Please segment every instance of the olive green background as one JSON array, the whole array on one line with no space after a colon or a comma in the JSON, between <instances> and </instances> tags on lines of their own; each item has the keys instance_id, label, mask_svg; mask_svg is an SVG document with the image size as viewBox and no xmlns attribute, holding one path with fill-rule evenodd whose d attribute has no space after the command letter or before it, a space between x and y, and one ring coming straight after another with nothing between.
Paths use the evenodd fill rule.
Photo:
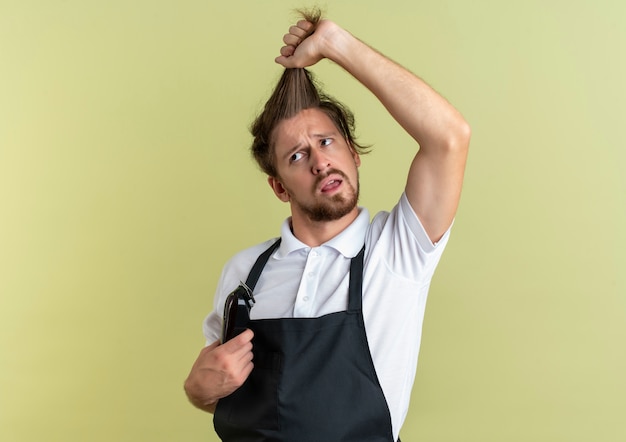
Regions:
<instances>
[{"instance_id":1,"label":"olive green background","mask_svg":"<svg viewBox=\"0 0 626 442\"><path fill-rule=\"evenodd\" d=\"M249 124L268 95L282 68L273 62L297 7L306 1L0 0L0 438L4 441L216 441L209 416L189 406L181 386L203 342L201 330L222 265L235 251L277 235L288 208L276 199L247 153ZM405 441L626 441L626 203L625 153L626 3L619 1L345 1L321 3L327 15L373 46L413 70L449 99L470 120L473 134L463 196L450 243L432 284L412 405L401 435ZM415 145L365 89L332 63L324 62L313 69L328 90L355 110L360 140L375 146L361 168L362 203L373 212L391 208L399 197Z\"/></svg>"}]
</instances>

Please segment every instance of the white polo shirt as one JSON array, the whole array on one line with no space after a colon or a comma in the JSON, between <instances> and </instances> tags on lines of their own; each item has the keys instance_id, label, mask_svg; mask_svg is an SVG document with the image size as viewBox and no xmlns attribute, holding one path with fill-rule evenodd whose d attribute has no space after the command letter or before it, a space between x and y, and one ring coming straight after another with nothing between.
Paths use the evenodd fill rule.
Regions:
<instances>
[{"instance_id":1,"label":"white polo shirt","mask_svg":"<svg viewBox=\"0 0 626 442\"><path fill-rule=\"evenodd\" d=\"M371 222L367 209L359 207L359 215L352 224L337 236L321 246L312 248L299 241L291 232L289 219L285 220L281 229L281 244L268 261L254 290L255 304L251 311L251 319L294 317L316 317L347 309L350 259L357 255L365 243L363 286L363 313L369 345L375 368L391 414L394 439L397 439L407 412L417 364L426 301L431 279L449 237L449 229L436 245L431 242L404 194L391 212L379 212ZM226 296L246 279L257 257L277 239L272 239L236 254L225 266L218 284L214 304L215 310L204 320L203 329L208 344L219 339L224 305Z\"/></svg>"}]
</instances>

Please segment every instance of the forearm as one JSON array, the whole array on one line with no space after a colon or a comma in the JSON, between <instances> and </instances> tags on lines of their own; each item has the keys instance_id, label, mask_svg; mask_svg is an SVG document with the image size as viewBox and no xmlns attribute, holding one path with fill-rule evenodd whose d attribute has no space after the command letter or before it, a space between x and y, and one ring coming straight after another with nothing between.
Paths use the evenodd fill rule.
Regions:
<instances>
[{"instance_id":1,"label":"forearm","mask_svg":"<svg viewBox=\"0 0 626 442\"><path fill-rule=\"evenodd\" d=\"M322 49L323 56L337 63L373 93L402 127L419 143L422 149L430 149L455 146L463 143L467 130L465 121L458 111L421 79L356 38L347 31L335 25L327 34Z\"/></svg>"}]
</instances>

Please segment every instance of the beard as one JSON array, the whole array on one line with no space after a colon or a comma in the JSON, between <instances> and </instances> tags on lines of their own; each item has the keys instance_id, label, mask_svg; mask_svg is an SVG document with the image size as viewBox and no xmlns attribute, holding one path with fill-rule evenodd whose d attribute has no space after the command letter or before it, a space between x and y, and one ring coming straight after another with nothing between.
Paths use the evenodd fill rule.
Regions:
<instances>
[{"instance_id":1,"label":"beard","mask_svg":"<svg viewBox=\"0 0 626 442\"><path fill-rule=\"evenodd\" d=\"M292 203L298 207L311 221L318 222L334 221L339 219L350 213L357 205L359 197L359 184L357 175L357 183L355 188L344 173L336 169L332 169L322 176L318 177L313 188L314 193L320 182L331 174L339 174L343 179L343 184L346 185L348 192L345 194L337 194L327 198L317 198L311 202L301 202L292 197Z\"/></svg>"}]
</instances>

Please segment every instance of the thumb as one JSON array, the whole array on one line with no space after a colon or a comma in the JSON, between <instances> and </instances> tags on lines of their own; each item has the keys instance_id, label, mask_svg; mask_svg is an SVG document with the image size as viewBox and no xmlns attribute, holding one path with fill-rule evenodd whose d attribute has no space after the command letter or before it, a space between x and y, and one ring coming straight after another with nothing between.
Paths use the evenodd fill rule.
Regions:
<instances>
[{"instance_id":1,"label":"thumb","mask_svg":"<svg viewBox=\"0 0 626 442\"><path fill-rule=\"evenodd\" d=\"M291 68L295 67L292 61L291 62L291 57L287 57L282 55L281 56L274 58L276 63L281 65L286 68Z\"/></svg>"}]
</instances>

